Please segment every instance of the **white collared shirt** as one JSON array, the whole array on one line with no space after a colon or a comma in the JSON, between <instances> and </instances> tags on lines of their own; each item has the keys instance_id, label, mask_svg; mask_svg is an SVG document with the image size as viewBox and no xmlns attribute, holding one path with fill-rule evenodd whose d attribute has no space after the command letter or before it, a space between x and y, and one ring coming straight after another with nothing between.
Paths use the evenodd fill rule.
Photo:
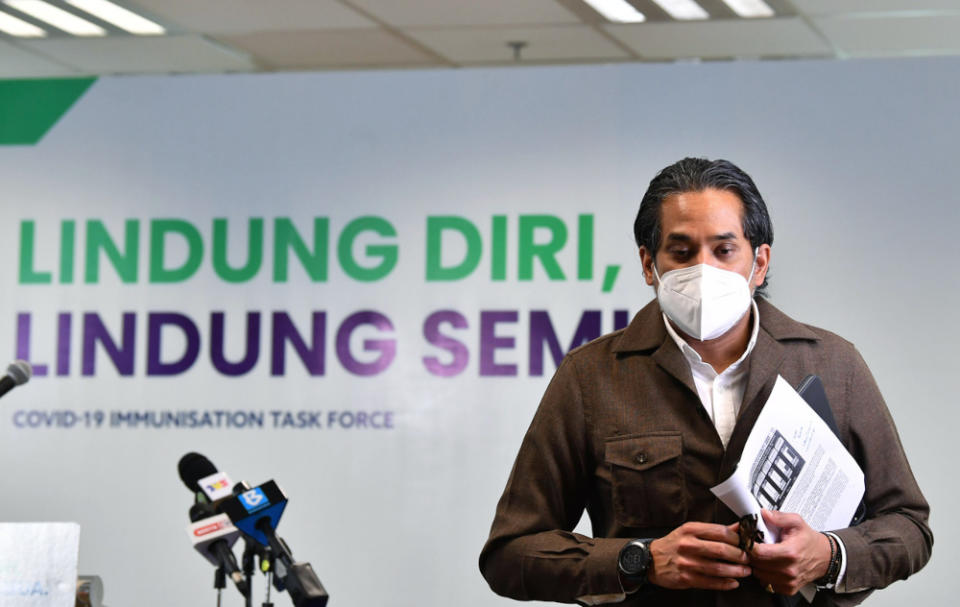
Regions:
<instances>
[{"instance_id":1,"label":"white collared shirt","mask_svg":"<svg viewBox=\"0 0 960 607\"><path fill-rule=\"evenodd\" d=\"M755 345L759 330L759 315L756 303L751 300L752 312L752 327L750 339L744 352L734 363L718 374L710 364L703 361L700 355L682 338L676 332L664 314L663 319L668 333L683 354L689 365L701 402L714 425L725 449L732 434L742 403L746 386L748 366L746 361Z\"/></svg>"}]
</instances>

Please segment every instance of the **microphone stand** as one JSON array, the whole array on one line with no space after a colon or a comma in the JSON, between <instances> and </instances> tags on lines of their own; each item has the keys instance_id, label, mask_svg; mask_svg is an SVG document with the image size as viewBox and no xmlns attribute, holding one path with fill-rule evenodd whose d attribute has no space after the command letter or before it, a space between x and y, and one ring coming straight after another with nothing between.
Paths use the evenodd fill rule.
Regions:
<instances>
[{"instance_id":1,"label":"microphone stand","mask_svg":"<svg viewBox=\"0 0 960 607\"><path fill-rule=\"evenodd\" d=\"M274 582L272 550L268 547L262 547L247 538L242 558L242 569L251 590L249 594L245 597L245 603L246 607L252 607L252 579L254 571L254 564L255 558L259 556L260 562L260 567L264 574L266 579L266 595L261 607L274 607L270 600L271 590L271 586Z\"/></svg>"},{"instance_id":2,"label":"microphone stand","mask_svg":"<svg viewBox=\"0 0 960 607\"><path fill-rule=\"evenodd\" d=\"M217 607L221 607L222 592L226 585L226 576L224 568L221 566L216 569L214 579L214 587L217 591L217 598L216 603Z\"/></svg>"},{"instance_id":3,"label":"microphone stand","mask_svg":"<svg viewBox=\"0 0 960 607\"><path fill-rule=\"evenodd\" d=\"M272 582L274 581L274 574L272 568L272 560L271 563L271 568L267 571L266 576L266 593L265 600L262 605L262 607L274 607L273 603L270 601L271 589Z\"/></svg>"},{"instance_id":4,"label":"microphone stand","mask_svg":"<svg viewBox=\"0 0 960 607\"><path fill-rule=\"evenodd\" d=\"M252 590L253 586L252 581L254 566L255 551L250 541L246 539L244 551L242 557L242 570L247 582L248 587L250 591L245 598L245 607L252 607Z\"/></svg>"},{"instance_id":5,"label":"microphone stand","mask_svg":"<svg viewBox=\"0 0 960 607\"><path fill-rule=\"evenodd\" d=\"M266 536L272 554L271 569L275 584L279 581L285 587L293 602L295 607L325 607L328 601L329 596L318 578L309 563L301 562L295 562L291 551L284 540L278 537L267 517L260 519L254 526Z\"/></svg>"}]
</instances>

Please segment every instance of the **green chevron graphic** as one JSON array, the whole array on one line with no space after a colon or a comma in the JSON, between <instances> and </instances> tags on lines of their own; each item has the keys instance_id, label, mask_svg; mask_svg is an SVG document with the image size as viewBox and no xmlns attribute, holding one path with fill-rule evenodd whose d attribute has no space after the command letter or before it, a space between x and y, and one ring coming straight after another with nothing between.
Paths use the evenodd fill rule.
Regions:
<instances>
[{"instance_id":1,"label":"green chevron graphic","mask_svg":"<svg viewBox=\"0 0 960 607\"><path fill-rule=\"evenodd\" d=\"M0 145L35 145L95 81L95 77L84 78L32 79L22 79L0 80Z\"/></svg>"}]
</instances>

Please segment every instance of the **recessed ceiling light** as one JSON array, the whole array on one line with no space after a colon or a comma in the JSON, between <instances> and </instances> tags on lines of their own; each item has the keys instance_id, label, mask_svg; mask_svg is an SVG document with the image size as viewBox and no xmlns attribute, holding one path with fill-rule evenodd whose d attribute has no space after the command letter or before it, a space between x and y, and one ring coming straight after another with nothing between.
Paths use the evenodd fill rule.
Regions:
<instances>
[{"instance_id":1,"label":"recessed ceiling light","mask_svg":"<svg viewBox=\"0 0 960 607\"><path fill-rule=\"evenodd\" d=\"M30 15L57 28L77 36L105 36L108 32L99 26L78 17L64 10L40 0L3 0L6 4L17 10Z\"/></svg>"},{"instance_id":2,"label":"recessed ceiling light","mask_svg":"<svg viewBox=\"0 0 960 607\"><path fill-rule=\"evenodd\" d=\"M646 20L645 16L625 0L583 0L610 21L625 23L638 23Z\"/></svg>"},{"instance_id":3,"label":"recessed ceiling light","mask_svg":"<svg viewBox=\"0 0 960 607\"><path fill-rule=\"evenodd\" d=\"M161 35L166 32L165 28L127 9L106 0L64 0L69 4L89 13L130 33L140 35Z\"/></svg>"},{"instance_id":4,"label":"recessed ceiling light","mask_svg":"<svg viewBox=\"0 0 960 607\"><path fill-rule=\"evenodd\" d=\"M0 12L0 31L4 32L12 36L29 38L34 37L44 37L48 34L44 30L32 24L2 12Z\"/></svg>"},{"instance_id":5,"label":"recessed ceiling light","mask_svg":"<svg viewBox=\"0 0 960 607\"><path fill-rule=\"evenodd\" d=\"M678 20L688 20L709 19L710 15L694 0L653 0L658 5L672 17Z\"/></svg>"},{"instance_id":6,"label":"recessed ceiling light","mask_svg":"<svg viewBox=\"0 0 960 607\"><path fill-rule=\"evenodd\" d=\"M775 11L763 0L723 0L729 7L741 17L749 18L762 17L771 17L775 15Z\"/></svg>"}]
</instances>

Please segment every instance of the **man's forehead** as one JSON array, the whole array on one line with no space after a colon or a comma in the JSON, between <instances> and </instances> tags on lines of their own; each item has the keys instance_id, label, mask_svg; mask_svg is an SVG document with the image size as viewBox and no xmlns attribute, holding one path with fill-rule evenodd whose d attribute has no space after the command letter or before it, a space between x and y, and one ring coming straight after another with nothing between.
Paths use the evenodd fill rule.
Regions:
<instances>
[{"instance_id":1,"label":"man's forehead","mask_svg":"<svg viewBox=\"0 0 960 607\"><path fill-rule=\"evenodd\" d=\"M664 239L673 240L688 240L694 237L715 240L727 240L743 237L743 203L736 193L724 190L707 189L702 191L678 193L665 197L661 206L661 229Z\"/></svg>"}]
</instances>

